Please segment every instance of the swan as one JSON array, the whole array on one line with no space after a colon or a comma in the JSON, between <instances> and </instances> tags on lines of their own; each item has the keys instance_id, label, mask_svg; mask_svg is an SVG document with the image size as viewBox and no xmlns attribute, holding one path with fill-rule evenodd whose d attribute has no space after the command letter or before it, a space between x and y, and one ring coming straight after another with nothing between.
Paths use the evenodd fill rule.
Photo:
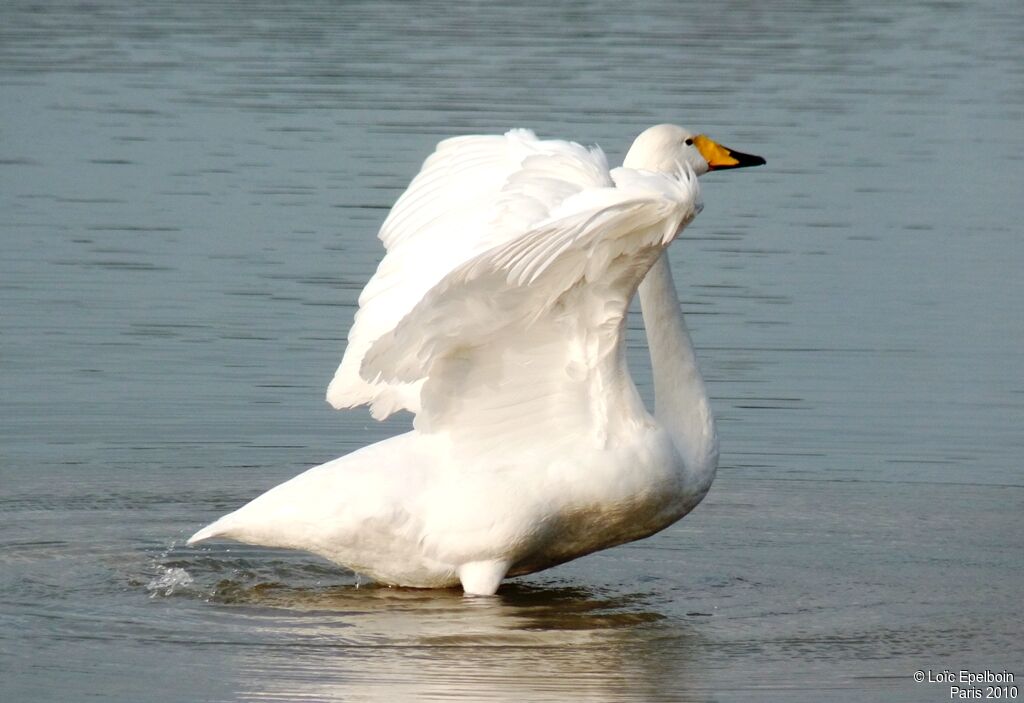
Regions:
<instances>
[{"instance_id":1,"label":"swan","mask_svg":"<svg viewBox=\"0 0 1024 703\"><path fill-rule=\"evenodd\" d=\"M718 443L713 416L669 268L666 248L703 208L697 177L709 171L765 164L764 158L737 152L679 126L662 124L643 131L630 146L622 167L610 169L603 151L566 141L540 139L531 131L517 128L502 135L461 136L442 141L392 208L379 233L387 253L362 293L343 359L328 389L327 400L337 408L368 404L378 420L402 408L415 414L413 429L308 470L194 533L188 545L212 538L313 552L385 585L428 588L461 587L469 595L493 595L504 578L539 571L593 552L652 535L688 514L708 492L717 468ZM645 407L626 366L624 332L628 306L638 290L649 346L656 394L653 414Z\"/></svg>"}]
</instances>

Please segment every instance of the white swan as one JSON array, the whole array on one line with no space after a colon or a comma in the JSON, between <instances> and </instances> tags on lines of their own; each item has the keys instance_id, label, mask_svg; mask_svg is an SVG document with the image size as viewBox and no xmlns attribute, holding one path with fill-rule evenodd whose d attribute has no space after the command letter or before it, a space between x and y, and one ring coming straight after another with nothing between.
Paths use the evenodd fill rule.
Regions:
<instances>
[{"instance_id":1,"label":"white swan","mask_svg":"<svg viewBox=\"0 0 1024 703\"><path fill-rule=\"evenodd\" d=\"M763 158L737 153L674 125L657 125L640 134L620 168L609 170L603 151L564 141L540 140L524 129L498 136L465 136L442 141L391 211L379 234L388 252L362 294L344 358L327 392L335 408L369 403L376 418L404 408L416 413L415 430L366 447L300 474L194 534L188 544L215 537L316 553L385 584L416 587L462 586L470 594L493 594L503 578L541 570L595 551L651 535L688 514L707 493L716 471L718 448L714 422L663 250L701 209L698 176L710 170L764 164ZM639 286L656 390L654 415L646 409L625 366L624 329L628 306Z\"/></svg>"}]
</instances>

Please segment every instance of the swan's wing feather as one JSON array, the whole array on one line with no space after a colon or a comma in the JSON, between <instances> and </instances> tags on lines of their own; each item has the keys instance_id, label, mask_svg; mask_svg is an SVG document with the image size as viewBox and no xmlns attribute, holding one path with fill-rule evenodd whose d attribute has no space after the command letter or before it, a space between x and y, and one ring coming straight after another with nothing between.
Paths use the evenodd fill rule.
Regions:
<instances>
[{"instance_id":1,"label":"swan's wing feather","mask_svg":"<svg viewBox=\"0 0 1024 703\"><path fill-rule=\"evenodd\" d=\"M604 152L560 140L540 140L529 130L513 130L504 135L464 136L442 141L387 216L379 235L388 252L359 298L360 307L348 337L349 341L344 357L328 389L327 400L337 408L370 403L375 417L385 417L398 409L419 410L422 379L366 381L358 372L371 343L395 328L432 287L460 265L487 250L518 237L574 195L588 189L608 186L612 183Z\"/></svg>"},{"instance_id":2,"label":"swan's wing feather","mask_svg":"<svg viewBox=\"0 0 1024 703\"><path fill-rule=\"evenodd\" d=\"M459 450L478 452L508 446L508 442L528 442L541 423L568 436L572 427L603 435L617 404L633 402L608 389L619 369L614 362L622 337L622 322L635 288L657 256L698 210L696 177L670 179L662 176L621 174L620 187L591 189L567 199L550 217L516 238L477 255L442 278L394 329L381 336L366 353L361 370L365 378L392 383L426 378L416 427L422 431L457 433ZM618 391L636 394L630 383Z\"/></svg>"}]
</instances>

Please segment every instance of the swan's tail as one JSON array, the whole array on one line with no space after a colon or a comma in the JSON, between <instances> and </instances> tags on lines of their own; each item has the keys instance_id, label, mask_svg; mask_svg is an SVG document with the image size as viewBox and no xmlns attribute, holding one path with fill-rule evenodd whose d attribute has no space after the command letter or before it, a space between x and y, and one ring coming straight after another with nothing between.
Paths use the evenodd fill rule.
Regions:
<instances>
[{"instance_id":1,"label":"swan's tail","mask_svg":"<svg viewBox=\"0 0 1024 703\"><path fill-rule=\"evenodd\" d=\"M228 516L226 516L217 520L201 529L194 534L187 540L186 545L191 546L211 538L225 536L230 537L229 533L231 526L225 523Z\"/></svg>"},{"instance_id":2,"label":"swan's tail","mask_svg":"<svg viewBox=\"0 0 1024 703\"><path fill-rule=\"evenodd\" d=\"M264 494L238 509L221 517L198 531L185 542L189 546L214 538L222 538L249 544L273 547L292 547L295 537L295 521L292 516L296 510L290 509L295 500L286 501L283 507L275 504L282 488L286 483Z\"/></svg>"}]
</instances>

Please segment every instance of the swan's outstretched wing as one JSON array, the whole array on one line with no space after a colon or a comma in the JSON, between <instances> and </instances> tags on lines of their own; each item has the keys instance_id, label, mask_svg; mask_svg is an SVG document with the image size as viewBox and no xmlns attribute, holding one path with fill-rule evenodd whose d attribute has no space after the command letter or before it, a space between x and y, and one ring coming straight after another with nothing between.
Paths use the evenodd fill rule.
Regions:
<instances>
[{"instance_id":1,"label":"swan's outstretched wing","mask_svg":"<svg viewBox=\"0 0 1024 703\"><path fill-rule=\"evenodd\" d=\"M517 452L543 436L545 452L563 441L579 442L585 435L600 447L646 414L625 369L622 354L623 323L631 298L644 274L681 228L699 211L699 187L692 171L672 177L617 168L612 174L616 186L586 189L567 199L546 218L512 240L497 245L460 265L429 290L395 328L381 336L369 349L360 368L364 378L390 383L426 380L421 391L422 407L415 421L418 431L450 433L454 449L476 458L515 447Z\"/></svg>"},{"instance_id":2,"label":"swan's outstretched wing","mask_svg":"<svg viewBox=\"0 0 1024 703\"><path fill-rule=\"evenodd\" d=\"M388 253L363 291L344 357L329 387L326 398L336 408L370 403L374 417L382 418L401 408L419 412L421 378L368 382L358 373L366 352L374 341L394 329L433 286L464 262L529 230L568 198L585 190L612 185L604 152L559 140L539 140L529 130L514 130L504 135L458 137L441 142L390 212L379 233Z\"/></svg>"}]
</instances>

